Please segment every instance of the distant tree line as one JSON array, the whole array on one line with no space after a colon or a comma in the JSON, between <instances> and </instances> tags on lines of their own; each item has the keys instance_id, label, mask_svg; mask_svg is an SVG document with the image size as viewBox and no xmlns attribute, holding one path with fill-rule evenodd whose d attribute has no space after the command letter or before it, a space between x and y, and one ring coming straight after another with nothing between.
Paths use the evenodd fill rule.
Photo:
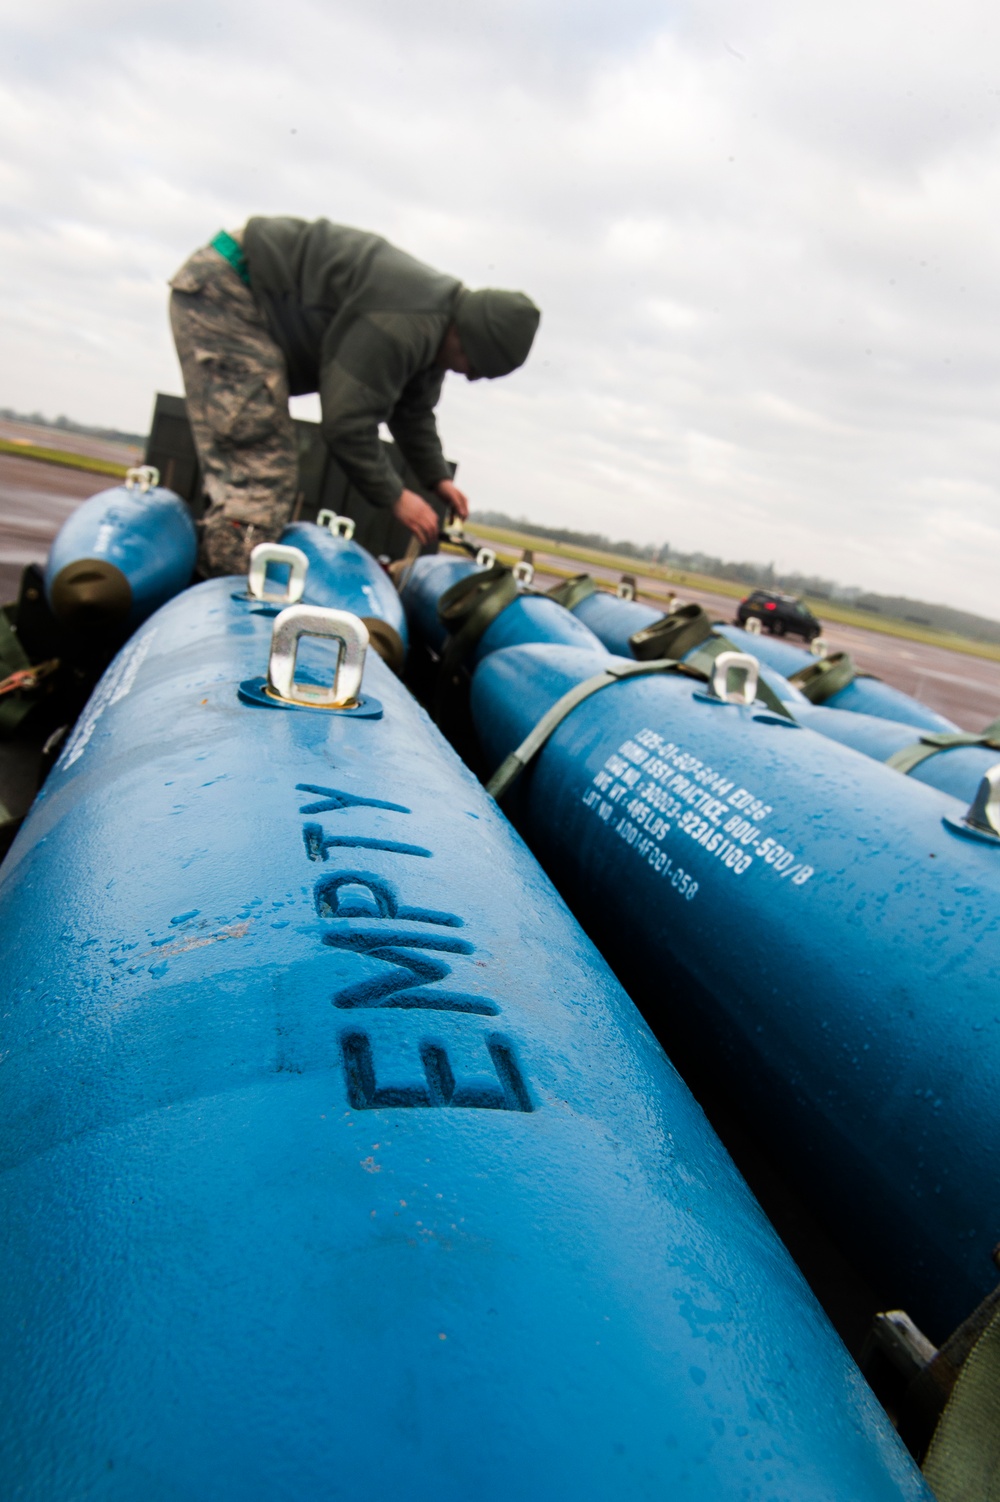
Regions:
<instances>
[{"instance_id":1,"label":"distant tree line","mask_svg":"<svg viewBox=\"0 0 1000 1502\"><path fill-rule=\"evenodd\" d=\"M773 563L729 561L699 551L687 553L673 549L669 543L640 545L627 540L613 540L603 534L542 525L496 512L475 513L473 520L547 539L564 545L614 553L641 562L657 564L759 588L771 588L820 600L827 599L865 611L994 644L1000 644L1000 622L947 606L896 596L885 596L809 574L776 571Z\"/></svg>"},{"instance_id":2,"label":"distant tree line","mask_svg":"<svg viewBox=\"0 0 1000 1502\"><path fill-rule=\"evenodd\" d=\"M146 443L146 436L115 429L78 423L62 415L50 420L38 412L29 414L21 413L9 408L0 408L0 419L27 423L115 442L127 443L144 448Z\"/></svg>"}]
</instances>

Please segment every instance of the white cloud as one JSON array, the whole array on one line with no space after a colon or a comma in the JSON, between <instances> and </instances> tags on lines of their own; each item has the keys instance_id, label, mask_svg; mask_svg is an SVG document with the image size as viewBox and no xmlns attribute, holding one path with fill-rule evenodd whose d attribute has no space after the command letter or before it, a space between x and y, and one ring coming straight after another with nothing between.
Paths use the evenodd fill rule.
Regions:
<instances>
[{"instance_id":1,"label":"white cloud","mask_svg":"<svg viewBox=\"0 0 1000 1502\"><path fill-rule=\"evenodd\" d=\"M123 0L41 0L0 23L0 404L141 428L155 389L180 390L165 317L165 280L194 246L252 213L290 212L368 225L472 284L525 286L545 310L537 347L525 371L492 387L448 383L440 424L475 504L614 533L822 571L843 581L950 601L993 614L1000 520L1000 271L1000 80L992 77L1000 17L970 0L803 7L788 0L706 0L698 6L588 0L429 0L418 7L400 0L290 0L278 10L217 0L136 6Z\"/></svg>"}]
</instances>

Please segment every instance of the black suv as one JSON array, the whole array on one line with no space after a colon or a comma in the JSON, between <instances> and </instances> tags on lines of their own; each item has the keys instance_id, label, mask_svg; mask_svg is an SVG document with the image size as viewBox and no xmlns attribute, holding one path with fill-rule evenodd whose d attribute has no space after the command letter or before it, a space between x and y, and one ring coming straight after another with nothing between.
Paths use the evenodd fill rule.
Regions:
<instances>
[{"instance_id":1,"label":"black suv","mask_svg":"<svg viewBox=\"0 0 1000 1502\"><path fill-rule=\"evenodd\" d=\"M737 624L744 627L749 619L756 618L769 633L778 636L793 634L801 636L806 643L811 643L821 632L821 624L802 601L792 596L762 589L754 591L740 602L736 612Z\"/></svg>"}]
</instances>

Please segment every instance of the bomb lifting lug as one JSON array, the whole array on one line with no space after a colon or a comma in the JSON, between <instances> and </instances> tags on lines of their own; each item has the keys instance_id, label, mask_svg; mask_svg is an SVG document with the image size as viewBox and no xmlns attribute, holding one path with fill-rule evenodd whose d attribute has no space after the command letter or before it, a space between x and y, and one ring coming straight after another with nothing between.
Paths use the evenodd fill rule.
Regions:
<instances>
[{"instance_id":1,"label":"bomb lifting lug","mask_svg":"<svg viewBox=\"0 0 1000 1502\"><path fill-rule=\"evenodd\" d=\"M137 491L144 493L157 488L160 482L160 471L155 466L145 465L128 469L125 478L125 489L129 491Z\"/></svg>"},{"instance_id":2,"label":"bomb lifting lug","mask_svg":"<svg viewBox=\"0 0 1000 1502\"><path fill-rule=\"evenodd\" d=\"M322 528L326 528L334 536L340 537L347 541L353 540L356 527L354 519L324 508L319 511L315 523Z\"/></svg>"},{"instance_id":3,"label":"bomb lifting lug","mask_svg":"<svg viewBox=\"0 0 1000 1502\"><path fill-rule=\"evenodd\" d=\"M725 703L749 705L753 704L757 696L759 676L759 664L752 655L733 651L724 651L715 657L711 670L710 692L713 697Z\"/></svg>"},{"instance_id":4,"label":"bomb lifting lug","mask_svg":"<svg viewBox=\"0 0 1000 1502\"><path fill-rule=\"evenodd\" d=\"M360 618L348 612L309 605L292 605L281 611L274 621L266 678L248 679L239 685L239 697L246 703L277 708L315 710L351 714L363 718L381 718L381 703L360 694L367 648L370 640L368 629ZM319 684L298 679L296 673L299 644L303 638L328 640L336 644L338 651L331 684Z\"/></svg>"},{"instance_id":5,"label":"bomb lifting lug","mask_svg":"<svg viewBox=\"0 0 1000 1502\"><path fill-rule=\"evenodd\" d=\"M991 844L1000 845L1000 762L988 769L981 781L975 797L966 813L960 820L945 815L943 822L952 832Z\"/></svg>"},{"instance_id":6,"label":"bomb lifting lug","mask_svg":"<svg viewBox=\"0 0 1000 1502\"><path fill-rule=\"evenodd\" d=\"M252 550L248 572L246 596L239 597L253 599L263 604L291 606L301 600L304 590L308 564L307 556L298 548L280 543L269 542L258 545ZM286 583L275 592L268 592L266 574L269 563L289 567L289 574Z\"/></svg>"}]
</instances>

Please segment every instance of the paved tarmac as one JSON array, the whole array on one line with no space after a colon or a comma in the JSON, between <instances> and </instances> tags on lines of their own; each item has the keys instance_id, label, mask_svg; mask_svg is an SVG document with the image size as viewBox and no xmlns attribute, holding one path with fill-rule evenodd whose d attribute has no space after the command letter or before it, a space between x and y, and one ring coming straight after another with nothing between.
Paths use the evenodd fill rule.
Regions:
<instances>
[{"instance_id":1,"label":"paved tarmac","mask_svg":"<svg viewBox=\"0 0 1000 1502\"><path fill-rule=\"evenodd\" d=\"M0 453L0 603L15 598L22 569L31 562L45 563L51 542L62 523L81 501L116 482L113 478ZM0 438L128 464L141 463L141 450L132 446L36 425L0 419Z\"/></svg>"},{"instance_id":2,"label":"paved tarmac","mask_svg":"<svg viewBox=\"0 0 1000 1502\"><path fill-rule=\"evenodd\" d=\"M49 465L0 453L0 600L8 601L16 597L21 573L26 565L33 562L44 563L52 540L63 522L79 503L102 488L102 477Z\"/></svg>"}]
</instances>

